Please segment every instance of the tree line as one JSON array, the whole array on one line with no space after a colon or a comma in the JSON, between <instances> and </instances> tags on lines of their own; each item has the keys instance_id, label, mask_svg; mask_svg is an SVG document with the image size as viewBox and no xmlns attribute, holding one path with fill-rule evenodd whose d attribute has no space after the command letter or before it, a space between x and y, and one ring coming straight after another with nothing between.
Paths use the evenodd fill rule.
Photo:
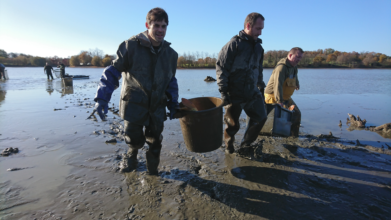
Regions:
<instances>
[{"instance_id":1,"label":"tree line","mask_svg":"<svg viewBox=\"0 0 391 220\"><path fill-rule=\"evenodd\" d=\"M67 66L90 66L105 67L110 65L112 60L114 60L116 56L114 55L107 55L109 54L104 55L103 51L97 48L95 49L91 49L88 51L82 51L78 54L67 58L63 58L56 56L50 57L46 57L34 56L21 53L8 53L4 50L0 49L0 62L6 66L45 66L46 62L50 65L55 66L60 62Z\"/></svg>"},{"instance_id":2,"label":"tree line","mask_svg":"<svg viewBox=\"0 0 391 220\"><path fill-rule=\"evenodd\" d=\"M391 68L391 57L381 53L371 52L342 52L330 48L323 49L319 49L315 51L305 51L304 56L298 64L298 67L314 68L328 68L332 67L343 68ZM92 66L105 67L111 64L111 61L115 59L117 55L112 55L104 54L102 50L97 48L86 51L82 50L79 54L66 58L61 58L56 56L52 57L43 57L27 55L22 53L8 53L5 51L0 49L0 62L7 66L44 66L47 61L51 65L57 65L58 62L62 62L65 66ZM217 53L210 54L206 52L197 52L184 53L178 57L177 68L215 68L217 59ZM274 68L280 59L287 57L288 51L282 50L270 50L264 53L264 59L263 64L264 68Z\"/></svg>"},{"instance_id":3,"label":"tree line","mask_svg":"<svg viewBox=\"0 0 391 220\"><path fill-rule=\"evenodd\" d=\"M298 67L315 68L328 68L332 67L341 68L365 68L369 67L374 68L391 68L391 57L381 53L371 52L363 52L359 53L354 51L352 52L343 52L335 50L331 48L323 49L319 49L315 51L304 51L303 59L298 63ZM194 53L189 52L179 56L177 66L180 68L215 68L217 58L216 54L210 55L207 53L192 52ZM287 57L289 51L281 50L268 50L264 55L263 68L274 68L281 59Z\"/></svg>"}]
</instances>

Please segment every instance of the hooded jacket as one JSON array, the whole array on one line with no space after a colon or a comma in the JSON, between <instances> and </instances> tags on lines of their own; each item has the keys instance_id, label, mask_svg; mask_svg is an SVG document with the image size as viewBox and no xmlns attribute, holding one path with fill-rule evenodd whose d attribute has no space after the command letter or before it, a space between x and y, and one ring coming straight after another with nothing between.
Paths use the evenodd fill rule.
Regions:
<instances>
[{"instance_id":1,"label":"hooded jacket","mask_svg":"<svg viewBox=\"0 0 391 220\"><path fill-rule=\"evenodd\" d=\"M256 95L261 93L257 87L262 88L266 87L263 81L263 60L264 50L261 44L263 40L259 39L255 40L251 37L247 35L244 31L240 31L238 35L233 37L222 49L219 54L216 64L216 71L217 85L218 83L220 93L227 93L230 97L233 104L251 101Z\"/></svg>"},{"instance_id":2,"label":"hooded jacket","mask_svg":"<svg viewBox=\"0 0 391 220\"><path fill-rule=\"evenodd\" d=\"M286 80L287 79L291 76L292 78L296 78L296 86L299 87L298 72L297 66L293 67L289 62L287 58L282 58L277 64L271 75L268 83L266 87L265 92L267 94L274 94L275 98L278 104L279 103L285 101L287 101L283 99L283 87Z\"/></svg>"},{"instance_id":3,"label":"hooded jacket","mask_svg":"<svg viewBox=\"0 0 391 220\"><path fill-rule=\"evenodd\" d=\"M102 76L95 99L103 99L108 102L114 89L119 86L119 79L123 76L120 101L120 116L131 123L142 125L148 125L151 118L157 124L162 123L166 118L166 113L165 106L172 104L177 105L178 93L178 85L175 77L177 64L178 55L170 46L169 42L163 41L156 52L148 37L148 32L145 31L127 40L120 44L117 53L118 58L112 62L112 66L107 68Z\"/></svg>"}]
</instances>

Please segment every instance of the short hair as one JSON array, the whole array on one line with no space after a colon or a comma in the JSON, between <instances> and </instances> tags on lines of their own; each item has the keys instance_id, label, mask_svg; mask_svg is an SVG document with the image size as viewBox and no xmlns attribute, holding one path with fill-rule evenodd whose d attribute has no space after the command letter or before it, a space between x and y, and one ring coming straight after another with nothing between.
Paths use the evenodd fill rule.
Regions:
<instances>
[{"instance_id":1,"label":"short hair","mask_svg":"<svg viewBox=\"0 0 391 220\"><path fill-rule=\"evenodd\" d=\"M303 49L299 47L295 47L293 48L289 51L288 55L291 54L297 54L298 52L303 53L304 53Z\"/></svg>"},{"instance_id":2,"label":"short hair","mask_svg":"<svg viewBox=\"0 0 391 220\"><path fill-rule=\"evenodd\" d=\"M264 22L265 18L260 14L255 12L248 14L245 20L244 25L244 29L246 28L246 24L249 23L252 28L256 22L258 18L261 18Z\"/></svg>"},{"instance_id":3,"label":"short hair","mask_svg":"<svg viewBox=\"0 0 391 220\"><path fill-rule=\"evenodd\" d=\"M168 17L168 16L164 9L157 7L152 9L148 12L146 19L148 24L151 24L152 21L164 21L168 24L167 25L169 24Z\"/></svg>"}]
</instances>

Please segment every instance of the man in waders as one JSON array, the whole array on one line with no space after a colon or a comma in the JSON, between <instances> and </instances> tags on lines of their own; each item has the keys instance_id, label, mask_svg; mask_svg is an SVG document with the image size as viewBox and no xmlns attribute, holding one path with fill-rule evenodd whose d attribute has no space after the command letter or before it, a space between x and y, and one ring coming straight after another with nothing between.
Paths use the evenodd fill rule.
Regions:
<instances>
[{"instance_id":1,"label":"man in waders","mask_svg":"<svg viewBox=\"0 0 391 220\"><path fill-rule=\"evenodd\" d=\"M59 62L57 68L60 68L60 74L61 78L64 78L65 76L65 65L63 63Z\"/></svg>"},{"instance_id":2,"label":"man in waders","mask_svg":"<svg viewBox=\"0 0 391 220\"><path fill-rule=\"evenodd\" d=\"M299 90L300 88L298 77L298 72L297 65L300 61L303 56L304 52L300 47L295 47L290 50L287 57L280 60L273 71L265 90L265 102L268 104L278 104L285 108L289 108L292 104L294 106L292 118L291 132L291 136L298 137L299 133L299 129L301 120L301 113L295 102L291 98L295 90Z\"/></svg>"},{"instance_id":3,"label":"man in waders","mask_svg":"<svg viewBox=\"0 0 391 220\"><path fill-rule=\"evenodd\" d=\"M48 81L50 78L49 78L50 76L53 81L53 77L52 73L53 67L49 65L48 64L47 62L44 68L44 72L46 71Z\"/></svg>"},{"instance_id":4,"label":"man in waders","mask_svg":"<svg viewBox=\"0 0 391 220\"><path fill-rule=\"evenodd\" d=\"M169 110L168 118L173 119L179 117L178 92L178 87L177 80L175 76L177 64L178 54L170 47L170 43L164 40L167 28L169 22L167 13L162 8L154 8L148 12L147 17L146 26L147 30L125 41L120 44L117 53L118 58L112 62L111 66L105 68L101 78L95 98L96 104L95 108L102 120L105 120L105 113L107 113L108 103L114 90L119 87L119 81L121 77L121 72L124 78L122 84L120 102L120 116L124 119L125 141L129 147L128 153L124 154L119 166L121 172L128 172L137 168L137 158L138 150L144 146L145 142L150 146L146 154L146 160L148 173L152 175L157 175L163 136L161 134L163 130L163 125L166 118L166 106ZM145 132L142 130L145 126Z\"/></svg>"},{"instance_id":5,"label":"man in waders","mask_svg":"<svg viewBox=\"0 0 391 220\"><path fill-rule=\"evenodd\" d=\"M2 79L6 80L5 75L5 66L4 65L0 63L0 79Z\"/></svg>"},{"instance_id":6,"label":"man in waders","mask_svg":"<svg viewBox=\"0 0 391 220\"><path fill-rule=\"evenodd\" d=\"M244 30L240 31L238 35L234 36L222 49L219 54L216 64L216 72L217 82L226 110L224 117L226 126L224 132L224 140L227 153L234 153L234 148L235 134L239 131L240 127L239 118L243 109L249 118L244 136L242 141L240 147L248 147L251 143L255 141L267 118L263 95L262 92L265 86L263 79L263 57L264 51L261 44L262 40L257 37L261 34L264 27L264 17L258 13L251 13L246 17L244 25Z\"/></svg>"}]
</instances>

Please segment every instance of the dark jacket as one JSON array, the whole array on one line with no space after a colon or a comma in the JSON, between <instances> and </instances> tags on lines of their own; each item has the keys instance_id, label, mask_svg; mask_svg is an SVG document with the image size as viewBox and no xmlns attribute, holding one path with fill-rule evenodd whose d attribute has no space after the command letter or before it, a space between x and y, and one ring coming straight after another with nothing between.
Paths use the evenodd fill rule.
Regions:
<instances>
[{"instance_id":1,"label":"dark jacket","mask_svg":"<svg viewBox=\"0 0 391 220\"><path fill-rule=\"evenodd\" d=\"M166 118L166 112L165 107L170 104L177 105L178 93L178 89L177 82L175 77L178 55L170 46L170 42L164 41L156 53L147 36L147 30L121 43L118 49L117 54L118 58L112 62L112 70L108 69L106 73L112 72L113 76L102 76L101 82L95 99L102 99L109 101L113 90L119 86L118 81L121 77L120 73L122 73L123 79L121 91L120 106L120 114L123 119L135 124L144 125L148 125L150 118L157 123L162 123ZM117 79L110 81L110 77ZM175 92L166 92L172 90Z\"/></svg>"},{"instance_id":2,"label":"dark jacket","mask_svg":"<svg viewBox=\"0 0 391 220\"><path fill-rule=\"evenodd\" d=\"M233 103L240 103L247 102L253 99L256 95L261 93L257 87L264 88L265 86L263 79L263 58L264 50L261 44L263 40L259 39L255 40L242 31L238 35L233 37L222 49L219 54L216 64L216 71L217 83L219 87L219 91L222 93L228 93Z\"/></svg>"},{"instance_id":3,"label":"dark jacket","mask_svg":"<svg viewBox=\"0 0 391 220\"><path fill-rule=\"evenodd\" d=\"M45 70L47 74L51 74L53 72L51 72L53 69L53 67L49 65L45 65L44 68L44 72Z\"/></svg>"}]
</instances>

